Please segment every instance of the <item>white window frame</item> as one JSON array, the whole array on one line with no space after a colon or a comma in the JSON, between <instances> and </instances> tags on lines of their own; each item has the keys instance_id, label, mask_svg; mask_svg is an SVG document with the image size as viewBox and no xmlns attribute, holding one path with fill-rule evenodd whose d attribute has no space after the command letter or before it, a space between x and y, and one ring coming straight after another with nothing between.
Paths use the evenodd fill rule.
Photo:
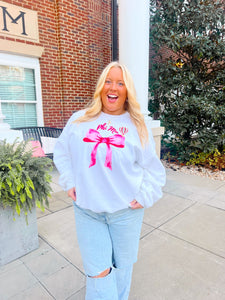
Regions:
<instances>
[{"instance_id":1,"label":"white window frame","mask_svg":"<svg viewBox=\"0 0 225 300\"><path fill-rule=\"evenodd\" d=\"M34 70L35 82L36 98L36 102L37 126L44 126L43 110L42 101L41 80L39 59L37 58L27 57L21 56L2 53L0 53L0 65L2 65L18 67L26 68ZM15 101L15 103L21 103L21 101Z\"/></svg>"}]
</instances>

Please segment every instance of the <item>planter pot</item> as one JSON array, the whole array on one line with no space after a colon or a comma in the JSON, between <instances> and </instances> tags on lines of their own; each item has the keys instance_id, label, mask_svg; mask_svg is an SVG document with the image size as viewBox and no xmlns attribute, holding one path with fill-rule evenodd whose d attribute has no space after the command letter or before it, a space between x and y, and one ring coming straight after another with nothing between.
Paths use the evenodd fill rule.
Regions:
<instances>
[{"instance_id":1,"label":"planter pot","mask_svg":"<svg viewBox=\"0 0 225 300\"><path fill-rule=\"evenodd\" d=\"M35 205L32 209L32 213L28 213L28 226L23 212L19 217L16 213L14 222L13 217L12 210L9 208L4 208L0 207L0 266L4 265L32 251L38 248L39 245L38 240L38 234L36 212L36 208Z\"/></svg>"}]
</instances>

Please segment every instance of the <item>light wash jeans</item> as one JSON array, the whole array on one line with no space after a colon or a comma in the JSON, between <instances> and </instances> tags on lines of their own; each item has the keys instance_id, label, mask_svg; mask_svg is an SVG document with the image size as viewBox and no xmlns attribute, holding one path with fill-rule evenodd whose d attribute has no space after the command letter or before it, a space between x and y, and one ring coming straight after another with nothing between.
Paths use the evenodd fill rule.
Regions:
<instances>
[{"instance_id":1,"label":"light wash jeans","mask_svg":"<svg viewBox=\"0 0 225 300\"><path fill-rule=\"evenodd\" d=\"M138 209L134 210L130 208L121 210L114 213L96 213L92 211L80 208L74 201L74 206L77 236L80 250L86 275L86 300L128 300L132 276L133 263L137 261L138 248L140 235L144 212L144 209ZM96 276L111 267L111 273L101 278L93 278L90 276Z\"/></svg>"}]
</instances>

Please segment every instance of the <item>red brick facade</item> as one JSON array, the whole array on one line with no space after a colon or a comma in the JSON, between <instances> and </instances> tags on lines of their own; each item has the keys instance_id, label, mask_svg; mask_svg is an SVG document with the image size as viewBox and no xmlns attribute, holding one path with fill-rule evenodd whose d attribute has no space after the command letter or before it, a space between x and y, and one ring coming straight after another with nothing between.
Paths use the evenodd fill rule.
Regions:
<instances>
[{"instance_id":1,"label":"red brick facade","mask_svg":"<svg viewBox=\"0 0 225 300\"><path fill-rule=\"evenodd\" d=\"M97 79L104 66L111 61L111 0L24 0L3 0L5 2L25 8L33 10L38 12L39 40L38 44L13 38L4 37L0 36L0 39L5 39L44 47L44 52L40 60L44 124L46 126L59 127L63 127L73 112L82 108L89 102L92 97Z\"/></svg>"}]
</instances>

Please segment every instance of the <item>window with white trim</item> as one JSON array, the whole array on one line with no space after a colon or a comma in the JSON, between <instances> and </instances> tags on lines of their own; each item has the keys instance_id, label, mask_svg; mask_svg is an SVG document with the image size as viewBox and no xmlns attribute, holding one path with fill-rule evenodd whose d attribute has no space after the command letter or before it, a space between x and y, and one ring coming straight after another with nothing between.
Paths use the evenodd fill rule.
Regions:
<instances>
[{"instance_id":1,"label":"window with white trim","mask_svg":"<svg viewBox=\"0 0 225 300\"><path fill-rule=\"evenodd\" d=\"M6 54L0 54L0 101L2 113L5 117L4 122L8 123L12 128L36 126L43 126L42 98L41 97L40 68L38 59Z\"/></svg>"}]
</instances>

